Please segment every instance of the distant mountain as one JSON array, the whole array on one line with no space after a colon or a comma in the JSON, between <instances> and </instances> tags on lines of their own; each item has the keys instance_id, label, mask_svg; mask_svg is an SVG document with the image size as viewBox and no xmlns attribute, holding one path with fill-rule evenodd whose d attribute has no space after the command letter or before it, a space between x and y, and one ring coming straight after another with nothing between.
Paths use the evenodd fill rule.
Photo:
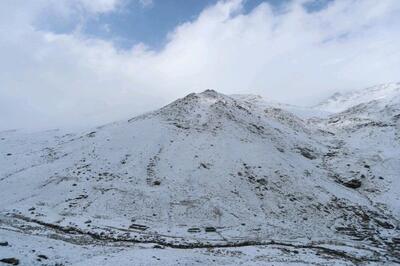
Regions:
<instances>
[{"instance_id":1,"label":"distant mountain","mask_svg":"<svg viewBox=\"0 0 400 266\"><path fill-rule=\"evenodd\" d=\"M136 243L149 250L149 244L159 247L150 253L156 256L164 253L163 248L196 252L196 248L208 248L215 251L212 255L218 263L237 264L242 260L252 265L261 259L244 249L263 249L253 253L264 257L263 262L287 262L324 263L332 259L338 263L392 263L400 261L400 193L399 84L389 84L347 94L337 94L312 109L267 102L255 95L224 95L211 90L189 95L153 112L79 133L66 134L56 131L27 134L18 131L0 133L0 202L0 233L9 228L13 233L7 233L8 241L26 237L30 242L32 237L40 237L41 241L61 241L72 243L80 256L86 256L85 263L94 263L92 257L116 252L114 248L120 246L120 260L126 264L132 256L136 260L144 259L139 255L128 255L127 251ZM53 262L78 263L74 255L63 254L59 244L54 244L59 255L51 258ZM25 254L21 259L30 264L36 263L32 254L24 250L22 242L14 254ZM110 246L104 251L94 250L87 255L75 245ZM194 254L187 262L192 265L196 258L205 265L213 262ZM167 265L174 264L173 256L160 263ZM326 111L337 112L328 116Z\"/></svg>"},{"instance_id":2,"label":"distant mountain","mask_svg":"<svg viewBox=\"0 0 400 266\"><path fill-rule=\"evenodd\" d=\"M396 98L399 104L400 87L400 83L389 83L358 90L345 93L334 93L331 97L320 103L315 106L315 109L317 109L335 113L343 111L351 107L354 107L360 104L365 104L374 101L395 101Z\"/></svg>"}]
</instances>

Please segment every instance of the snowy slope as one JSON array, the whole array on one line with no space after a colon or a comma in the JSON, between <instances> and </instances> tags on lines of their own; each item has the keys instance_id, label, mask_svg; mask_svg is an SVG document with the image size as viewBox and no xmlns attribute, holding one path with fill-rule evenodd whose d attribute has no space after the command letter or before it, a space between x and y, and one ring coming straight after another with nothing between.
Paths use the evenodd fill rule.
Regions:
<instances>
[{"instance_id":1,"label":"snowy slope","mask_svg":"<svg viewBox=\"0 0 400 266\"><path fill-rule=\"evenodd\" d=\"M400 218L400 118L400 84L393 84L382 85L350 93L347 101L344 96L334 101L332 97L329 101L329 106L352 105L345 110L334 114L321 122L320 127L335 133L334 143L335 149L335 156L330 160L330 164L337 174L339 179L344 178L363 178L363 186L359 191L371 200L376 205L382 205L390 208L394 215Z\"/></svg>"},{"instance_id":2,"label":"snowy slope","mask_svg":"<svg viewBox=\"0 0 400 266\"><path fill-rule=\"evenodd\" d=\"M209 90L199 94L191 94L156 111L124 121L113 123L80 133L68 134L56 131L32 134L17 132L0 132L0 186L2 190L0 197L0 242L21 233L36 237L57 239L77 245L110 245L106 251L96 248L92 254L97 259L80 262L86 265L112 253L116 246L121 245L121 265L136 256L126 254L133 244L150 245L148 254L167 253L152 246L166 247L173 253L176 249L222 248L226 264L247 263L256 265L257 259L250 253L260 246L263 254L271 262L280 262L275 255L288 248L286 260L296 251L298 262L315 262L329 258L345 263L376 261L393 262L399 259L399 185L399 105L396 97L358 103L343 112L329 116L312 108L302 108L267 102L255 96L228 96ZM207 264L206 255L193 254L193 258ZM360 187L350 187L354 180L361 182ZM328 109L339 104L330 99ZM370 121L389 124L382 127ZM380 150L374 149L375 145L382 145ZM12 251L6 256L17 256ZM235 256L235 252L248 255Z\"/></svg>"}]
</instances>

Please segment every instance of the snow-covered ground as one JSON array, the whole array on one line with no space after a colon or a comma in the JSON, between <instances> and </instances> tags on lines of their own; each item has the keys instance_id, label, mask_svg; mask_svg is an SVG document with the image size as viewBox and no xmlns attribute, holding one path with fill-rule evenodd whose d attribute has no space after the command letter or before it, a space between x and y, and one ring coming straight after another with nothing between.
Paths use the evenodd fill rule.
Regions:
<instances>
[{"instance_id":1,"label":"snow-covered ground","mask_svg":"<svg viewBox=\"0 0 400 266\"><path fill-rule=\"evenodd\" d=\"M341 95L335 95L317 106L308 108L268 102L257 96L247 95L225 95L209 90L202 93L189 95L153 112L82 132L66 133L57 130L33 133L18 131L0 132L0 258L17 258L22 265L46 264L51 265L178 265L243 264L247 265L330 264L400 263L399 232L400 202L400 84L389 84Z\"/></svg>"}]
</instances>

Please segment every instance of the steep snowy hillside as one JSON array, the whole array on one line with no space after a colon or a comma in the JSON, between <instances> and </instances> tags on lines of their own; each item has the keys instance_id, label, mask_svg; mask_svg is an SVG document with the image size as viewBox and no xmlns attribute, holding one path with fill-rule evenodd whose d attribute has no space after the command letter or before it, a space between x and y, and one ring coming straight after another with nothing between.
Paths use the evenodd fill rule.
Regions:
<instances>
[{"instance_id":1,"label":"steep snowy hillside","mask_svg":"<svg viewBox=\"0 0 400 266\"><path fill-rule=\"evenodd\" d=\"M339 106L342 102L346 107L351 101L354 105L341 112L332 115L327 119L321 121L321 127L335 134L333 147L330 158L326 160L330 168L335 171L337 180L356 179L361 180L363 185L358 191L371 200L373 204L389 208L398 219L400 218L400 97L400 84L389 84L369 88L363 91L358 91L350 94L349 101L344 98L334 102L331 97L330 106Z\"/></svg>"},{"instance_id":2,"label":"steep snowy hillside","mask_svg":"<svg viewBox=\"0 0 400 266\"><path fill-rule=\"evenodd\" d=\"M254 96L228 96L209 90L198 94L191 94L160 109L128 120L102 126L86 132L69 134L53 131L37 134L25 134L17 131L0 133L0 202L0 242L6 241L14 244L0 246L0 257L16 257L28 264L40 263L50 258L53 263L74 264L92 264L110 258L109 264L126 264L131 259L145 263L152 256L166 256L150 264L175 264L174 256L178 256L186 264L224 264L282 262L324 263L330 260L337 263L398 262L400 258L399 208L399 106L394 97L391 105L380 101L366 102L324 119L326 113L268 103ZM29 248L45 252L34 243L48 241L55 251L48 251L45 259L27 251L19 240L25 234ZM108 255L116 253L123 257L116 260ZM179 249L187 249L190 255L179 253ZM63 256L62 249L68 247L71 251ZM296 115L293 110L303 110L302 115ZM85 257L77 262L74 254ZM144 250L143 254L130 251ZM382 145L379 150L373 145ZM85 251L90 246L93 252Z\"/></svg>"}]
</instances>

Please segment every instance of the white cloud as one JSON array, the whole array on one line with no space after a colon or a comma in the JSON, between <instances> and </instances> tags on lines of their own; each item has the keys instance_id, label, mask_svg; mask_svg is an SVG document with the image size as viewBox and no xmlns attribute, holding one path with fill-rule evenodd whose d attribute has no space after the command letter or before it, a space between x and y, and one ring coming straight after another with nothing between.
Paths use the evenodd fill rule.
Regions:
<instances>
[{"instance_id":1,"label":"white cloud","mask_svg":"<svg viewBox=\"0 0 400 266\"><path fill-rule=\"evenodd\" d=\"M118 50L109 42L85 37L78 32L62 35L41 31L32 26L35 19L52 0L37 0L43 5L24 5L25 1L0 2L0 101L0 129L28 126L51 127L63 125L78 125L102 123L147 111L187 93L212 88L227 93L257 93L269 98L291 103L308 104L332 90L357 88L383 82L396 81L400 74L400 2L396 0L337 0L321 11L309 13L302 6L302 1L293 1L282 13L273 12L268 4L261 4L247 15L243 13L242 2L238 0L221 2L203 11L196 20L180 25L169 34L167 46L162 51L152 51L142 44L127 51ZM111 12L120 6L120 1L93 1L79 0L79 5L92 13ZM73 12L68 4L57 12Z\"/></svg>"},{"instance_id":2,"label":"white cloud","mask_svg":"<svg viewBox=\"0 0 400 266\"><path fill-rule=\"evenodd\" d=\"M72 1L70 0L70 4L75 4L82 5L83 8L91 12L99 13L109 12L115 10L119 3L120 5L120 0L76 0Z\"/></svg>"},{"instance_id":3,"label":"white cloud","mask_svg":"<svg viewBox=\"0 0 400 266\"><path fill-rule=\"evenodd\" d=\"M152 7L154 4L153 0L139 0L139 2L142 6L147 8L148 7Z\"/></svg>"}]
</instances>

